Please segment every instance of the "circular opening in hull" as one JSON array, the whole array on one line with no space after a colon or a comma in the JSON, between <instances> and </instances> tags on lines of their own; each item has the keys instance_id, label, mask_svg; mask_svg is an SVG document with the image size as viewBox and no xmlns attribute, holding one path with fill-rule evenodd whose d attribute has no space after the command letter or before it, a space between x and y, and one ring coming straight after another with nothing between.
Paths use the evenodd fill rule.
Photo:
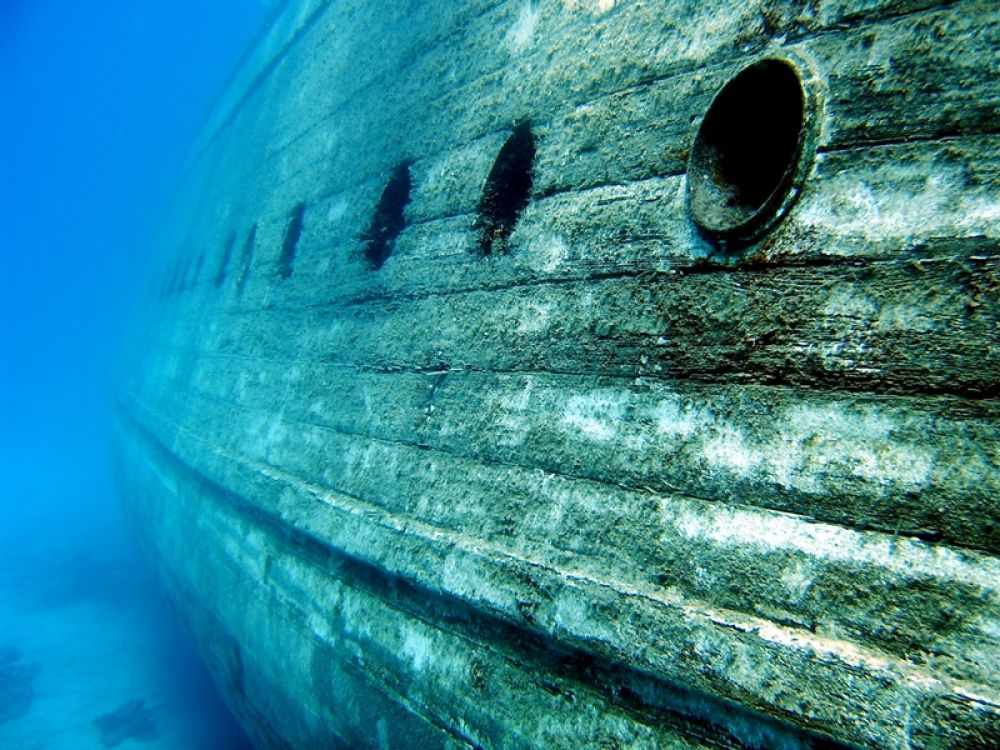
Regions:
<instances>
[{"instance_id":1,"label":"circular opening in hull","mask_svg":"<svg viewBox=\"0 0 1000 750\"><path fill-rule=\"evenodd\" d=\"M797 70L788 60L766 59L750 65L728 82L715 96L696 135L687 171L688 202L693 220L704 233L721 240L748 243L760 237L784 216L794 199L810 139L808 98Z\"/></svg>"}]
</instances>

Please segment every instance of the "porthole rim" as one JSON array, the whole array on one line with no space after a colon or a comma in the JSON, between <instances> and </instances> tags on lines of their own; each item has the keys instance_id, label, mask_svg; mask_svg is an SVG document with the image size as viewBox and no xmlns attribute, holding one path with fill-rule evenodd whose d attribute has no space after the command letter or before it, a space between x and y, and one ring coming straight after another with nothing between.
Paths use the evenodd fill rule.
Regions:
<instances>
[{"instance_id":1,"label":"porthole rim","mask_svg":"<svg viewBox=\"0 0 1000 750\"><path fill-rule=\"evenodd\" d=\"M817 84L818 80L810 61L790 50L771 50L756 57L742 66L719 87L708 106L697 120L685 171L685 200L688 216L701 235L723 250L741 250L756 243L775 229L787 216L800 196L806 178L812 169L820 133L821 100ZM743 221L729 226L712 226L699 217L694 209L692 172L695 167L697 141L709 113L732 82L751 69L766 62L777 62L791 69L798 81L802 96L802 121L799 130L799 137L790 166L762 205Z\"/></svg>"}]
</instances>

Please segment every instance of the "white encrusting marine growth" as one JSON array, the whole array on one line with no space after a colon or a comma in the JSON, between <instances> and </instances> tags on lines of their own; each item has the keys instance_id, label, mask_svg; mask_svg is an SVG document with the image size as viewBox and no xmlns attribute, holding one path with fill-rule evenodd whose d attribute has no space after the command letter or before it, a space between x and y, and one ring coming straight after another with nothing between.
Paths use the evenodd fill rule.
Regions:
<instances>
[{"instance_id":1,"label":"white encrusting marine growth","mask_svg":"<svg viewBox=\"0 0 1000 750\"><path fill-rule=\"evenodd\" d=\"M122 484L143 542L234 708L262 748L835 748L994 749L1000 736L1000 279L997 127L1000 13L989 1L839 0L821 3L616 0L480 0L426 3L290 0L235 72L190 156L173 220L165 230L164 277L117 414ZM215 269L230 252L225 279L192 269Z\"/></svg>"}]
</instances>

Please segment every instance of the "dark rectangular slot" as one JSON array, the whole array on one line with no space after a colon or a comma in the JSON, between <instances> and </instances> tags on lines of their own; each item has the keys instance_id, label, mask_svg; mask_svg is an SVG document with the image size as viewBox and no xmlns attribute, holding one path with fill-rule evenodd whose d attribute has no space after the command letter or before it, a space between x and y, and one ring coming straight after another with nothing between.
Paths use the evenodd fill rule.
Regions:
<instances>
[{"instance_id":1,"label":"dark rectangular slot","mask_svg":"<svg viewBox=\"0 0 1000 750\"><path fill-rule=\"evenodd\" d=\"M288 278L292 275L295 253L302 229L305 204L300 202L293 210L290 216L278 265L278 276L283 280Z\"/></svg>"}]
</instances>

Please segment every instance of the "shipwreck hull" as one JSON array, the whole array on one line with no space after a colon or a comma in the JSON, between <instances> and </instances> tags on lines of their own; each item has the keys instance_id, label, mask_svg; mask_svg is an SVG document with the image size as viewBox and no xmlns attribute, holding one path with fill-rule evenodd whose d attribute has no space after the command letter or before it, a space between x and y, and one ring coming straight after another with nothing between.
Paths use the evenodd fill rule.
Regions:
<instances>
[{"instance_id":1,"label":"shipwreck hull","mask_svg":"<svg viewBox=\"0 0 1000 750\"><path fill-rule=\"evenodd\" d=\"M231 705L261 748L996 747L1000 736L1000 214L1000 9L990 1L697 2L590 1L390 3L306 0L284 4L233 74L187 164L135 362L121 389L116 432L124 501L148 553ZM727 165L731 120L756 133L749 178ZM778 67L800 97L782 106L765 74ZM776 135L788 116L794 127L783 156ZM753 182L772 169L775 188Z\"/></svg>"}]
</instances>

